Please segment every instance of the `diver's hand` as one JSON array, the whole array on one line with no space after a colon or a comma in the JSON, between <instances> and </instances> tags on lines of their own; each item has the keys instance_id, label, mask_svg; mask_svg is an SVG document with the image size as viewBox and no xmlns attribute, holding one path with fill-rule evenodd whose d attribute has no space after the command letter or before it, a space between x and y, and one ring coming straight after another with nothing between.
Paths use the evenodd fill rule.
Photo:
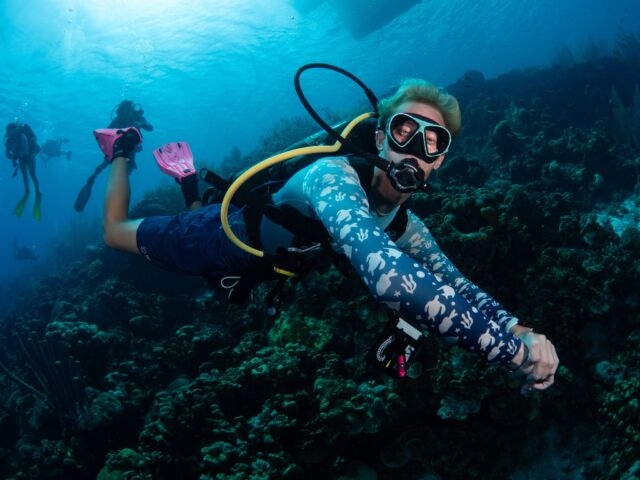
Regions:
<instances>
[{"instance_id":1,"label":"diver's hand","mask_svg":"<svg viewBox=\"0 0 640 480\"><path fill-rule=\"evenodd\" d=\"M543 390L554 384L555 374L559 364L559 360L554 345L542 334L538 334L527 328L516 326L513 333L519 336L522 341L522 345L521 350L527 354L526 358L518 352L517 357L522 358L522 362L518 368L518 370L527 376L527 382L522 389L522 393L526 394L534 390Z\"/></svg>"},{"instance_id":2,"label":"diver's hand","mask_svg":"<svg viewBox=\"0 0 640 480\"><path fill-rule=\"evenodd\" d=\"M113 145L113 152L112 159L120 157L128 158L133 150L137 147L141 140L140 135L132 128L128 128L130 129L118 131L118 133L122 132L121 136L117 138Z\"/></svg>"}]
</instances>

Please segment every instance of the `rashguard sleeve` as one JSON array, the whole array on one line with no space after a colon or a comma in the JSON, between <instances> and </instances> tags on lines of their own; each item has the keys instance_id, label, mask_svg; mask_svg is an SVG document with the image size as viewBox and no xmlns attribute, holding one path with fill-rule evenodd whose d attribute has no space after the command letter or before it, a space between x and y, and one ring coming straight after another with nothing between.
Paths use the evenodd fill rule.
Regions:
<instances>
[{"instance_id":1,"label":"rashguard sleeve","mask_svg":"<svg viewBox=\"0 0 640 480\"><path fill-rule=\"evenodd\" d=\"M505 330L496 322L489 319L451 286L447 284L420 262L401 250L376 223L370 213L367 197L360 185L357 173L344 159L334 158L319 161L309 168L303 181L304 194L309 204L330 234L337 249L345 254L374 297L399 313L405 319L420 324L449 341L477 354L489 362L508 364L520 348L520 339Z\"/></svg>"},{"instance_id":2,"label":"rashguard sleeve","mask_svg":"<svg viewBox=\"0 0 640 480\"><path fill-rule=\"evenodd\" d=\"M425 224L411 212L409 212L407 228L404 235L398 241L399 246L412 257L419 260L428 270L432 272L445 283L451 286L471 304L479 310L490 320L494 321L503 329L508 331L512 327L518 323L518 319L509 313L502 305L463 275L439 247L433 236Z\"/></svg>"}]
</instances>

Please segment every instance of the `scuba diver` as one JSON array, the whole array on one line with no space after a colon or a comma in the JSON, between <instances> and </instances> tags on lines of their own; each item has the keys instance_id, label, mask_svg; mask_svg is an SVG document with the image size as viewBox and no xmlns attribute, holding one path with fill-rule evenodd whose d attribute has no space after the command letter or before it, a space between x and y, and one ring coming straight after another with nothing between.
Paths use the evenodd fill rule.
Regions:
<instances>
[{"instance_id":1,"label":"scuba diver","mask_svg":"<svg viewBox=\"0 0 640 480\"><path fill-rule=\"evenodd\" d=\"M29 176L31 177L36 193L33 214L34 219L41 220L41 192L39 186L39 182L36 175L36 156L40 150L35 134L29 125L20 122L16 120L6 126L4 139L6 155L8 159L12 160L14 169L13 178L17 175L18 169L21 172L24 184L24 194L19 201L14 209L14 214L19 217L22 216L27 201L30 193L29 184Z\"/></svg>"},{"instance_id":2,"label":"scuba diver","mask_svg":"<svg viewBox=\"0 0 640 480\"><path fill-rule=\"evenodd\" d=\"M14 259L21 261L27 261L35 262L38 258L35 245L27 246L19 246L16 238L14 235L13 244L13 255Z\"/></svg>"},{"instance_id":3,"label":"scuba diver","mask_svg":"<svg viewBox=\"0 0 640 480\"><path fill-rule=\"evenodd\" d=\"M130 194L129 161L142 139L136 128L118 132L94 131L99 144L111 162L104 213L104 240L109 247L140 255L161 268L185 274L204 276L210 282L228 283L233 277L238 281L229 299L239 290L239 298L247 298L246 289L259 282L314 267L299 260L316 256L339 256L347 260L375 299L397 313L401 320L425 328L470 351L489 362L505 365L526 375L522 393L545 389L552 385L559 362L554 345L544 336L524 326L497 301L466 278L440 249L427 226L405 206L413 192L426 190L428 176L442 166L454 136L458 133L462 119L456 98L424 80L406 79L394 94L373 104L379 115L366 138L375 154L320 155L286 179L278 190L258 199L254 191L235 205L231 198L242 189L236 186L255 172L251 168L240 175L228 189L221 204L202 205L191 153L184 142L175 142L156 149L153 153L162 170L178 180L190 211L176 215L129 219L128 214ZM407 375L403 353L392 363L397 377ZM319 147L299 149L299 154L330 151ZM348 144L348 132L340 143Z\"/></svg>"},{"instance_id":4,"label":"scuba diver","mask_svg":"<svg viewBox=\"0 0 640 480\"><path fill-rule=\"evenodd\" d=\"M130 100L125 100L112 109L111 122L107 128L112 129L121 129L129 127L134 127L138 129L143 129L147 131L153 131L153 127L144 116L144 111L141 105ZM89 177L86 183L80 191L77 197L74 205L74 209L79 212L83 211L91 195L93 185L97 177L111 162L105 157ZM132 152L131 169L135 168L135 152ZM140 146L136 151L142 150Z\"/></svg>"},{"instance_id":5,"label":"scuba diver","mask_svg":"<svg viewBox=\"0 0 640 480\"><path fill-rule=\"evenodd\" d=\"M72 152L68 150L66 151L62 150L62 143L69 143L69 139L65 138L61 139L57 139L47 140L42 146L40 150L39 156L43 162L47 163L50 159L64 156L67 160L71 160Z\"/></svg>"}]
</instances>

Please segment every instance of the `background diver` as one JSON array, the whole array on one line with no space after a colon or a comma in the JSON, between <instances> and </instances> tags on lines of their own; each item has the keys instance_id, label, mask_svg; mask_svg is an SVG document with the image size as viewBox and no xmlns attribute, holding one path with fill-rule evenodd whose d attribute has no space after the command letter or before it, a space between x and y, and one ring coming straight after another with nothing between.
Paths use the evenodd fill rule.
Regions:
<instances>
[{"instance_id":1,"label":"background diver","mask_svg":"<svg viewBox=\"0 0 640 480\"><path fill-rule=\"evenodd\" d=\"M33 262L37 260L38 256L35 245L27 246L21 246L19 245L16 237L14 235L13 242L13 258L20 261L29 261Z\"/></svg>"},{"instance_id":2,"label":"background diver","mask_svg":"<svg viewBox=\"0 0 640 480\"><path fill-rule=\"evenodd\" d=\"M38 179L36 175L36 155L41 150L35 134L29 125L16 121L7 125L4 138L5 146L5 152L8 159L12 160L14 169L13 178L17 175L18 169L21 172L24 184L24 193L14 209L14 214L20 217L23 213L27 201L30 193L29 184L29 177L31 177L36 193L33 214L34 219L41 220L41 193Z\"/></svg>"},{"instance_id":3,"label":"background diver","mask_svg":"<svg viewBox=\"0 0 640 480\"><path fill-rule=\"evenodd\" d=\"M393 95L379 102L379 120L372 139L380 157L391 163L387 172L368 162L368 170L360 168L356 157L323 157L295 173L272 198L272 202L256 221L252 219L251 208L231 208L228 218L234 234L243 241L274 255L289 247L303 248L323 236L332 249L346 258L377 301L393 309L403 318L431 331L493 363L504 364L527 375L523 392L546 389L553 384L559 361L554 346L545 336L525 327L498 302L466 278L439 248L427 226L403 205L411 194L425 185L429 175L443 164L452 139L460 129L460 112L457 99L427 82L410 78ZM141 255L162 268L187 274L202 275L210 281L219 281L231 275L248 276L261 267L257 259L236 247L222 231L219 203L200 208L195 171L184 178L177 172L187 204L193 210L173 216L156 216L133 220L128 218L130 191L128 162L142 139L133 128L118 136L113 144L112 165L107 188L104 217L104 239L110 247Z\"/></svg>"},{"instance_id":4,"label":"background diver","mask_svg":"<svg viewBox=\"0 0 640 480\"><path fill-rule=\"evenodd\" d=\"M144 116L144 111L141 105L130 100L124 100L112 110L112 120L107 128L112 129L121 129L129 127L134 127L140 130L153 131L153 127ZM77 197L74 205L74 209L79 212L83 211L91 195L93 185L98 175L110 164L110 160L105 157L89 177L86 183L80 191ZM135 169L135 153L141 150L141 145L133 152L131 152L131 166Z\"/></svg>"},{"instance_id":5,"label":"background diver","mask_svg":"<svg viewBox=\"0 0 640 480\"><path fill-rule=\"evenodd\" d=\"M61 157L65 156L67 160L71 160L72 152L69 150L62 150L62 143L69 143L69 139L65 138L59 138L57 139L52 139L45 141L40 150L39 156L42 161L46 163L52 158Z\"/></svg>"}]
</instances>

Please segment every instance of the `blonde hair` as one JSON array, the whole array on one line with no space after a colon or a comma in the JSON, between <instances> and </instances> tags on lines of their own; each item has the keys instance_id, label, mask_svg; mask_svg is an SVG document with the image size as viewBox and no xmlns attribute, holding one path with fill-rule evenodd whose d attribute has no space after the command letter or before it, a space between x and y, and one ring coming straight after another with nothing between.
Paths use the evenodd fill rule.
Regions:
<instances>
[{"instance_id":1,"label":"blonde hair","mask_svg":"<svg viewBox=\"0 0 640 480\"><path fill-rule=\"evenodd\" d=\"M440 111L443 117L446 126L454 137L459 131L461 123L461 115L459 105L457 99L443 90L424 80L412 78L408 78L403 80L397 91L389 97L383 99L378 102L378 107L380 115L379 121L379 125L385 125L388 120L397 110L400 105L406 102L417 102L427 104L432 106Z\"/></svg>"}]
</instances>

